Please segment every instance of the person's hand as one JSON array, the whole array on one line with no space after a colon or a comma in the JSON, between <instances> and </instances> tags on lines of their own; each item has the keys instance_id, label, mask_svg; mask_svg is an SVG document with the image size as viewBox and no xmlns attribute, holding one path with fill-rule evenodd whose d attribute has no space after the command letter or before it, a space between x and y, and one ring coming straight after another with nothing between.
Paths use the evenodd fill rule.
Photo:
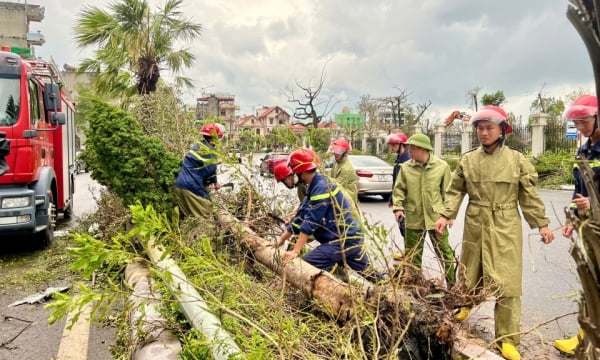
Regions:
<instances>
[{"instance_id":1,"label":"person's hand","mask_svg":"<svg viewBox=\"0 0 600 360\"><path fill-rule=\"evenodd\" d=\"M294 211L289 214L288 213L288 218L285 224L287 227L290 223L291 224L297 213L297 209L296 211Z\"/></svg>"},{"instance_id":2,"label":"person's hand","mask_svg":"<svg viewBox=\"0 0 600 360\"><path fill-rule=\"evenodd\" d=\"M298 253L294 250L290 250L292 251L286 251L283 255L281 261L282 266L285 267L289 261L290 261L298 257Z\"/></svg>"},{"instance_id":3,"label":"person's hand","mask_svg":"<svg viewBox=\"0 0 600 360\"><path fill-rule=\"evenodd\" d=\"M454 223L454 219L450 219L447 221L447 225L450 229L452 227Z\"/></svg>"},{"instance_id":4,"label":"person's hand","mask_svg":"<svg viewBox=\"0 0 600 360\"><path fill-rule=\"evenodd\" d=\"M222 184L217 182L217 183L214 184L214 186L215 190L219 190L222 186Z\"/></svg>"},{"instance_id":5,"label":"person's hand","mask_svg":"<svg viewBox=\"0 0 600 360\"><path fill-rule=\"evenodd\" d=\"M405 217L405 214L403 210L397 210L395 211L394 212L394 213L396 221L398 221L401 217Z\"/></svg>"},{"instance_id":6,"label":"person's hand","mask_svg":"<svg viewBox=\"0 0 600 360\"><path fill-rule=\"evenodd\" d=\"M445 229L448 225L450 221L450 219L448 219L442 216L436 221L435 226L436 233L443 234Z\"/></svg>"},{"instance_id":7,"label":"person's hand","mask_svg":"<svg viewBox=\"0 0 600 360\"><path fill-rule=\"evenodd\" d=\"M554 239L555 237L553 233L548 227L549 226L543 226L539 228L539 229L541 237L541 241L546 244L547 244L551 243Z\"/></svg>"},{"instance_id":8,"label":"person's hand","mask_svg":"<svg viewBox=\"0 0 600 360\"><path fill-rule=\"evenodd\" d=\"M562 235L566 238L571 238L574 229L573 225L564 225L562 228Z\"/></svg>"},{"instance_id":9,"label":"person's hand","mask_svg":"<svg viewBox=\"0 0 600 360\"><path fill-rule=\"evenodd\" d=\"M571 202L577 206L578 212L583 213L588 209L590 208L590 203L588 198L579 193L577 193L575 198Z\"/></svg>"}]
</instances>

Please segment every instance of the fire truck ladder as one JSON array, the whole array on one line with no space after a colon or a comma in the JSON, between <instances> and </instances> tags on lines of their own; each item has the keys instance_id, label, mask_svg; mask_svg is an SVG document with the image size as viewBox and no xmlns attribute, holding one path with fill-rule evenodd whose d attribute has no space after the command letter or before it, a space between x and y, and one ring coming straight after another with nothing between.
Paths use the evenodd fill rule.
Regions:
<instances>
[{"instance_id":1,"label":"fire truck ladder","mask_svg":"<svg viewBox=\"0 0 600 360\"><path fill-rule=\"evenodd\" d=\"M64 85L65 83L54 61L46 62L47 61L28 60L27 62L29 63L33 71L32 75L37 76L49 78L53 81L59 84Z\"/></svg>"},{"instance_id":2,"label":"fire truck ladder","mask_svg":"<svg viewBox=\"0 0 600 360\"><path fill-rule=\"evenodd\" d=\"M52 58L48 63L47 61L29 60L27 61L30 65L32 69L32 75L48 79L58 84L63 88L66 88L66 83L62 75L57 66ZM64 94L68 96L68 91L63 91Z\"/></svg>"}]
</instances>

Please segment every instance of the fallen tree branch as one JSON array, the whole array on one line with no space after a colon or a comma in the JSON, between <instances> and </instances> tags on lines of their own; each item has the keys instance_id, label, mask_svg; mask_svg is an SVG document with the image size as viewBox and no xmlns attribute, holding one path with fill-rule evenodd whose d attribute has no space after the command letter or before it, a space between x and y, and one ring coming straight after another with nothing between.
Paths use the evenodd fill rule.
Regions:
<instances>
[{"instance_id":1,"label":"fallen tree branch","mask_svg":"<svg viewBox=\"0 0 600 360\"><path fill-rule=\"evenodd\" d=\"M437 359L449 358L451 350L469 356L477 356L487 359L501 359L481 345L470 341L457 324L451 322L451 311L439 311L438 320L434 323L427 323L425 314L432 314L432 308L426 303L417 299L409 292L391 283L379 287L363 279L347 283L322 270L316 268L299 258L294 259L283 268L279 262L279 249L268 246L269 242L257 235L254 231L234 217L227 210L220 210L218 214L218 223L238 238L240 242L252 252L254 259L274 272L301 291L308 297L317 299L337 321L346 322L352 319L355 314L355 306L359 300L375 304L375 312L379 312L382 308L398 315L397 317L387 316L387 321L402 318L407 327L386 342L390 345L406 340L404 330L412 338L429 343L429 349L438 347ZM380 318L386 318L385 314Z\"/></svg>"}]
</instances>

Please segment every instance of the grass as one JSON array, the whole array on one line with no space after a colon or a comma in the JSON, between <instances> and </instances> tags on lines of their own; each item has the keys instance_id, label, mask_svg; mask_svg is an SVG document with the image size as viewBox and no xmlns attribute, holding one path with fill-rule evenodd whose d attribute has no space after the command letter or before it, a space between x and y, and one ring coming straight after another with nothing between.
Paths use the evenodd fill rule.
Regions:
<instances>
[{"instance_id":1,"label":"grass","mask_svg":"<svg viewBox=\"0 0 600 360\"><path fill-rule=\"evenodd\" d=\"M0 256L0 292L20 290L25 291L33 291L44 290L40 288L54 285L58 282L63 283L70 283L74 274L70 270L70 260L66 253L66 248L71 245L67 237L54 238L54 242L46 249L42 250L34 250L28 249L23 246L7 248L6 246Z\"/></svg>"}]
</instances>

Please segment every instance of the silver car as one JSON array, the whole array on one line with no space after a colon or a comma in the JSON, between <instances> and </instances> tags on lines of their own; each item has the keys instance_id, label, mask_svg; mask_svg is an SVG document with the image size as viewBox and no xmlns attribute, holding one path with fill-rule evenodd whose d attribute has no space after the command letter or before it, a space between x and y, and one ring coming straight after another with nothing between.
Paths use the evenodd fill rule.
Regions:
<instances>
[{"instance_id":1,"label":"silver car","mask_svg":"<svg viewBox=\"0 0 600 360\"><path fill-rule=\"evenodd\" d=\"M375 156L367 155L347 155L355 170L357 177L358 196L378 195L382 196L384 200L388 200L391 194L393 186L393 166L389 164L385 161ZM331 158L325 162L326 173L329 173L335 159Z\"/></svg>"},{"instance_id":2,"label":"silver car","mask_svg":"<svg viewBox=\"0 0 600 360\"><path fill-rule=\"evenodd\" d=\"M375 195L381 195L386 200L390 197L393 186L393 166L389 164L385 161L375 156L367 155L348 155L349 160L352 164L356 172L358 180L357 182L358 192L358 196Z\"/></svg>"}]
</instances>

